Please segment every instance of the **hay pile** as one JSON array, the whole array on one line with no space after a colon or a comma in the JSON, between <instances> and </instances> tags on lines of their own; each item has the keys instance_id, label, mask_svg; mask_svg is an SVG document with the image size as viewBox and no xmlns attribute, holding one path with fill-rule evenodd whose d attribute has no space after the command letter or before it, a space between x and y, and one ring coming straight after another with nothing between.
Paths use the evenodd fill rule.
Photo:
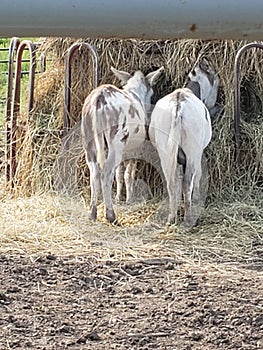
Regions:
<instances>
[{"instance_id":1,"label":"hay pile","mask_svg":"<svg viewBox=\"0 0 263 350\"><path fill-rule=\"evenodd\" d=\"M263 56L260 51L252 50L244 55L242 72L243 76L241 93L242 99L242 146L241 163L239 167L234 163L233 122L233 65L236 52L246 42L230 41L217 41L211 42L196 40L162 41L118 40L87 40L97 49L100 60L100 83L112 82L118 84L110 71L110 65L132 72L137 69L141 69L146 73L164 64L166 73L156 88L153 103L159 98L177 88L185 85L188 71L201 54L208 56L214 64L220 76L220 83L219 102L224 105L224 112L221 118L214 126L213 139L207 151L208 165L210 173L210 194L216 196L241 185L249 186L262 183L262 175L263 171L262 158L263 143L262 138L263 118L262 114L263 96L263 86L261 70ZM61 149L61 132L63 120L64 70L64 59L68 49L75 41L74 39L47 39L42 48L50 55L54 55L56 59L51 67L37 78L35 94L35 108L30 118L28 130L23 136L23 141L19 153L19 170L17 176L17 188L22 192L44 191L52 187L55 177L56 168L54 164L59 156ZM92 88L92 65L90 55L83 48L75 58L72 67L72 89L71 120L72 124L79 122L83 101ZM82 151L80 144L74 153L78 159L71 163L78 166L78 186L82 187L87 180L83 158L79 155ZM75 175L72 181L76 182Z\"/></svg>"},{"instance_id":2,"label":"hay pile","mask_svg":"<svg viewBox=\"0 0 263 350\"><path fill-rule=\"evenodd\" d=\"M211 199L220 198L241 198L239 193L245 189L255 193L262 191L262 184L263 164L262 160L263 146L263 115L262 111L263 99L262 63L263 57L260 51L254 49L246 53L242 61L242 86L241 90L242 132L242 142L241 161L240 165L235 164L234 158L233 103L233 74L234 60L237 50L247 42L241 41L210 41L192 40L162 41L84 39L93 45L98 50L100 65L100 83L110 82L119 84L110 72L110 65L131 72L140 68L146 73L163 65L166 72L164 77L157 85L153 99L153 104L159 98L177 88L185 85L187 81L187 73L199 56L205 54L213 63L220 77L219 102L224 106L224 110L218 121L213 126L213 139L206 151L210 180L209 194ZM79 138L79 124L82 104L85 98L92 88L92 63L89 55L83 47L73 61L72 70L72 84L71 121L75 128L68 138L68 143L75 146L69 152L61 149L61 134L63 122L64 61L68 48L77 41L73 39L58 39L52 38L45 41L41 49L56 58L53 64L45 73L38 75L36 84L35 97L35 107L30 117L27 130L23 135L21 146L19 150L19 166L17 176L17 191L22 194L46 191L52 189L57 180L58 162L63 173L58 175L75 189L86 195L88 180L88 175Z\"/></svg>"}]
</instances>

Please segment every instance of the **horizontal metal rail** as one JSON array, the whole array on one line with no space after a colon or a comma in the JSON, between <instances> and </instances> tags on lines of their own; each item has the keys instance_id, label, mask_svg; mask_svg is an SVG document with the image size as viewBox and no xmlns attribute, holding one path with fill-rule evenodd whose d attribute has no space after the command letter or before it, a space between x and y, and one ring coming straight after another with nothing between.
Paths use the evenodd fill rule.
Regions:
<instances>
[{"instance_id":1,"label":"horizontal metal rail","mask_svg":"<svg viewBox=\"0 0 263 350\"><path fill-rule=\"evenodd\" d=\"M9 63L9 60L7 59L3 59L5 60L0 60L0 64L3 63L4 64L5 63ZM27 63L30 62L30 59L24 59L23 58L22 63L27 62Z\"/></svg>"},{"instance_id":2,"label":"horizontal metal rail","mask_svg":"<svg viewBox=\"0 0 263 350\"><path fill-rule=\"evenodd\" d=\"M9 60L7 59L3 59L5 60L0 60L0 64L3 63L1 64L5 64L9 63ZM24 59L23 58L22 63L29 63L30 61L30 59ZM50 59L46 59L47 62L51 62L54 60ZM14 62L15 64L15 59Z\"/></svg>"},{"instance_id":3,"label":"horizontal metal rail","mask_svg":"<svg viewBox=\"0 0 263 350\"><path fill-rule=\"evenodd\" d=\"M11 5L9 0L1 0L0 23L0 32L3 37L10 37L15 36L28 37L32 36L39 37L44 36L110 38L114 37L125 38L160 39L194 38L207 39L229 39L262 40L263 32L262 18L263 8L263 0L258 0L249 1L245 0L150 0L134 0L130 1L116 0L107 1L103 0L62 0L58 1L50 0L41 1L31 0L24 0L21 7L21 0L12 0Z\"/></svg>"},{"instance_id":4,"label":"horizontal metal rail","mask_svg":"<svg viewBox=\"0 0 263 350\"><path fill-rule=\"evenodd\" d=\"M21 76L30 74L30 71L21 71ZM35 74L39 74L43 72L41 70L37 70L36 69ZM8 72L0 72L0 74L4 75L8 75Z\"/></svg>"}]
</instances>

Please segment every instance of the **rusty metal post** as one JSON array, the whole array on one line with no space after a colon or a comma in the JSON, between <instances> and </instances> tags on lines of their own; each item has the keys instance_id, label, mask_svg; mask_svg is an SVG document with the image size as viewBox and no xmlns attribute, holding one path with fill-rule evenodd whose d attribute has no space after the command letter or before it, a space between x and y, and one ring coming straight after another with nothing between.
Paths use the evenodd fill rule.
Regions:
<instances>
[{"instance_id":1,"label":"rusty metal post","mask_svg":"<svg viewBox=\"0 0 263 350\"><path fill-rule=\"evenodd\" d=\"M42 54L41 52L40 59L40 72L42 73L46 71L46 55L44 51Z\"/></svg>"},{"instance_id":2,"label":"rusty metal post","mask_svg":"<svg viewBox=\"0 0 263 350\"><path fill-rule=\"evenodd\" d=\"M234 121L235 143L235 159L238 163L239 159L240 153L240 139L241 129L240 124L241 120L240 111L240 66L241 58L245 51L246 51L251 48L256 48L263 49L263 44L257 43L251 43L244 45L237 53L235 58L234 69Z\"/></svg>"},{"instance_id":3,"label":"rusty metal post","mask_svg":"<svg viewBox=\"0 0 263 350\"><path fill-rule=\"evenodd\" d=\"M28 116L33 107L34 89L35 70L36 66L35 46L30 40L26 40L21 42L17 50L16 68L15 75L14 94L12 103L11 126L10 135L11 133L10 156L10 174L9 178L11 187L15 186L14 185L14 179L16 171L17 166L16 151L16 144L17 140L16 136L17 124L17 119L20 113L20 99L21 77L21 67L23 51L27 47L29 51L30 55L29 83L28 105L27 110Z\"/></svg>"},{"instance_id":4,"label":"rusty metal post","mask_svg":"<svg viewBox=\"0 0 263 350\"><path fill-rule=\"evenodd\" d=\"M99 73L99 69L98 56L97 52L94 47L93 47L88 43L83 42L79 42L72 45L69 49L68 53L66 57L65 66L65 78L64 105L64 109L63 132L64 137L70 127L70 113L71 91L71 66L73 55L77 49L84 47L88 49L91 55L93 62L93 88L98 87Z\"/></svg>"},{"instance_id":5,"label":"rusty metal post","mask_svg":"<svg viewBox=\"0 0 263 350\"><path fill-rule=\"evenodd\" d=\"M17 50L20 43L20 42L19 38L15 37L11 40L9 48L8 72L7 94L6 113L6 136L5 159L5 171L6 181L9 182L10 180L11 173L10 172L10 167L11 133L11 106L13 94L13 87L14 69L14 65L15 53Z\"/></svg>"}]
</instances>

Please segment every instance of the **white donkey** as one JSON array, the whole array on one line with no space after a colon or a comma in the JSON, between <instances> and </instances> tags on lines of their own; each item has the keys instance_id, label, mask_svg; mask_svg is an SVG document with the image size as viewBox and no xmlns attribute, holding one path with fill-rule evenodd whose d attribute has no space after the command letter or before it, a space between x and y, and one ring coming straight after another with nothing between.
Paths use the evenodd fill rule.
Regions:
<instances>
[{"instance_id":1,"label":"white donkey","mask_svg":"<svg viewBox=\"0 0 263 350\"><path fill-rule=\"evenodd\" d=\"M183 167L183 174L182 187L185 205L184 224L187 227L194 225L197 219L193 214L192 209L192 204L198 204L200 196L199 189L202 173L201 162L203 151L210 141L212 134L211 123L209 109L212 109L215 105L217 97L219 79L214 69L209 61L204 56L189 74L190 81L186 88L178 89L158 101L152 113L149 129L150 140L157 149L166 181L169 198L169 211L168 224L177 224L177 206L180 198L176 198L178 193L177 192L180 168L180 163Z\"/></svg>"},{"instance_id":2,"label":"white donkey","mask_svg":"<svg viewBox=\"0 0 263 350\"><path fill-rule=\"evenodd\" d=\"M81 131L83 144L86 155L86 159L90 172L91 195L90 208L90 218L95 221L97 217L97 201L101 188L102 191L107 220L112 223L117 223L112 201L112 185L116 169L120 164L122 160L124 152L131 152L141 146L146 138L146 125L150 124L147 118L147 111L151 105L151 97L153 93L152 86L164 69L162 67L156 71L150 73L145 77L141 71L137 71L133 76L123 71L119 71L112 67L111 69L115 76L119 78L125 85L122 90L113 85L108 84L102 85L92 91L90 95L86 98L82 111Z\"/></svg>"}]
</instances>

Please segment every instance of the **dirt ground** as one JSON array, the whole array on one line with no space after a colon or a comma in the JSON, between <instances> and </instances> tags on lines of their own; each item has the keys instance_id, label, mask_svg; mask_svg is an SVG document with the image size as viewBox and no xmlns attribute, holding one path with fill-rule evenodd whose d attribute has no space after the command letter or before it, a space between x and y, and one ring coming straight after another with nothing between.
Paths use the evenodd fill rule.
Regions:
<instances>
[{"instance_id":1,"label":"dirt ground","mask_svg":"<svg viewBox=\"0 0 263 350\"><path fill-rule=\"evenodd\" d=\"M75 256L63 258L50 254L36 259L15 255L0 255L1 272L0 299L0 349L57 349L130 349L169 349L174 350L211 349L263 349L263 269L251 270L235 266L205 265L192 265L186 261L167 258L117 262L113 261L99 261L94 258Z\"/></svg>"}]
</instances>

